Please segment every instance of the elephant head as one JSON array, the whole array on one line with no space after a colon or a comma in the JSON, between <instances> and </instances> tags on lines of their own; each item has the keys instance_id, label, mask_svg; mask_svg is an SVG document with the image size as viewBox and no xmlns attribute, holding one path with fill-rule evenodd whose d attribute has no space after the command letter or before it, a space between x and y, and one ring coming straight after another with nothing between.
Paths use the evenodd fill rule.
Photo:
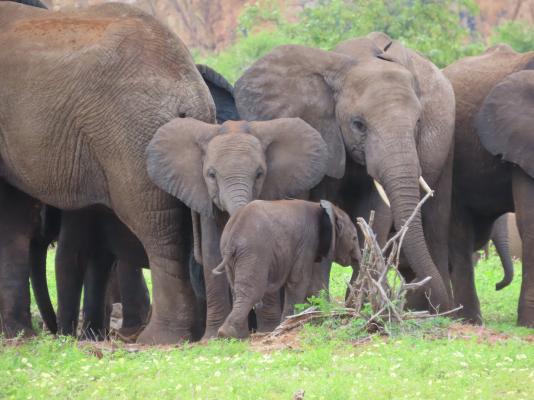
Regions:
<instances>
[{"instance_id":1,"label":"elephant head","mask_svg":"<svg viewBox=\"0 0 534 400\"><path fill-rule=\"evenodd\" d=\"M494 155L500 155L504 160L520 166L529 176L534 177L534 138L532 130L534 125L534 69L528 69L511 74L497 84L486 97L479 112L474 121L476 131L484 148Z\"/></svg>"},{"instance_id":2,"label":"elephant head","mask_svg":"<svg viewBox=\"0 0 534 400\"><path fill-rule=\"evenodd\" d=\"M182 201L193 210L205 216L213 216L213 206L232 214L255 198L276 199L296 195L310 189L322 179L326 168L327 148L319 133L305 122L297 118L286 118L262 122L228 121L221 125L207 124L196 119L173 119L159 129L147 148L147 160L148 174L155 184Z\"/></svg>"},{"instance_id":3,"label":"elephant head","mask_svg":"<svg viewBox=\"0 0 534 400\"><path fill-rule=\"evenodd\" d=\"M383 200L390 204L396 229L400 229L416 207L420 199L420 185L424 183L417 147L421 135L433 135L422 128L423 107L419 97L418 78L414 71L410 54L401 44L380 33L373 33L364 38L355 39L342 43L333 52L296 45L280 46L251 66L235 84L235 96L240 116L249 119L266 119L284 116L300 117L320 131L328 146L329 156L327 175L336 178L344 176L345 154L364 167L377 184L377 189L388 197ZM443 280L428 251L419 214L412 222L405 239L403 249L409 263L419 278L431 276L432 303L449 307L449 295Z\"/></svg>"},{"instance_id":4,"label":"elephant head","mask_svg":"<svg viewBox=\"0 0 534 400\"><path fill-rule=\"evenodd\" d=\"M317 259L319 261L324 258L335 261L340 264L346 266L353 265L351 266L359 265L361 258L361 251L359 245L356 226L351 222L350 218L344 211L325 200L321 200L320 205L323 211L319 226L319 245Z\"/></svg>"}]
</instances>

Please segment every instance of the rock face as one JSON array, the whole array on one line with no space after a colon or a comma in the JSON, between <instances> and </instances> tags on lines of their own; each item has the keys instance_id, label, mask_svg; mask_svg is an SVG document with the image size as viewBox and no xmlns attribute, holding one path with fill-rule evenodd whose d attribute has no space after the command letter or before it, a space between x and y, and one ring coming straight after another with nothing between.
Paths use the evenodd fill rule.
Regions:
<instances>
[{"instance_id":1,"label":"rock face","mask_svg":"<svg viewBox=\"0 0 534 400\"><path fill-rule=\"evenodd\" d=\"M224 48L234 40L238 18L246 3L254 3L254 0L249 1L245 0L121 0L136 6L150 13L169 26L189 47L205 52L215 51ZM481 10L480 17L469 22L470 27L479 31L484 35L488 34L494 26L506 20L523 20L534 24L534 0L476 0ZM67 7L82 7L107 1L108 0L43 0L50 8L59 9ZM287 1L279 0L283 10L293 15L306 4L314 1L298 0L291 0Z\"/></svg>"}]
</instances>

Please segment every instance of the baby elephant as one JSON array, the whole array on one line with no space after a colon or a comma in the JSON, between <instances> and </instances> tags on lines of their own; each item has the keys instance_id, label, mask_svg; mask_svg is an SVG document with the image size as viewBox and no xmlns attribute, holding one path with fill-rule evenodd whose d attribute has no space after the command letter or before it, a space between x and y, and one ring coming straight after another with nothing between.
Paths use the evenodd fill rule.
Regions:
<instances>
[{"instance_id":1,"label":"baby elephant","mask_svg":"<svg viewBox=\"0 0 534 400\"><path fill-rule=\"evenodd\" d=\"M303 303L307 297L313 294L309 292L314 263L326 259L346 266L358 264L361 257L357 235L357 229L345 212L327 201L316 203L302 200L256 201L251 202L231 217L224 229L220 246L223 262L213 270L214 275L226 272L234 294L233 309L217 333L219 337L246 338L248 334L247 316L254 305L260 302L265 294L274 292L284 288L285 299L282 319L293 313L295 304Z\"/></svg>"}]
</instances>

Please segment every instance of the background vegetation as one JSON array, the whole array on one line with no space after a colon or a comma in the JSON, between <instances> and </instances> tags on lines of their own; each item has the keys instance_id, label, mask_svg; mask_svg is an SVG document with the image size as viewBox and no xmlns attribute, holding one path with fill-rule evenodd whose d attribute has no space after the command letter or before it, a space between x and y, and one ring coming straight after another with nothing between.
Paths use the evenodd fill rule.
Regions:
<instances>
[{"instance_id":1,"label":"background vegetation","mask_svg":"<svg viewBox=\"0 0 534 400\"><path fill-rule=\"evenodd\" d=\"M473 21L479 11L475 1L469 0L318 0L315 6L306 8L298 15L297 21L289 21L283 17L277 0L261 0L246 7L239 20L238 39L234 44L222 52L204 57L197 56L198 61L208 64L220 72L233 83L249 65L275 47L284 44L299 44L326 49L331 49L343 40L365 35L374 31L382 31L428 57L439 67L443 67L462 57L481 53L488 45L499 43L507 43L519 52L534 50L534 27L521 22L509 21L498 26L488 38L483 38L474 30Z\"/></svg>"}]
</instances>

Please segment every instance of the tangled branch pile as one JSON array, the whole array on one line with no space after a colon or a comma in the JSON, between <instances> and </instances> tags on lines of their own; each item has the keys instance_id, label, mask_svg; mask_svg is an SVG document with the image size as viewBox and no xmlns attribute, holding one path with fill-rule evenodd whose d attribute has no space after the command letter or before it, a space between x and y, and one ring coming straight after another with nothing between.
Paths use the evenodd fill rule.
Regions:
<instances>
[{"instance_id":1,"label":"tangled branch pile","mask_svg":"<svg viewBox=\"0 0 534 400\"><path fill-rule=\"evenodd\" d=\"M272 332L271 337L280 335L313 320L329 318L363 318L366 322L361 328L370 331L380 331L388 333L386 327L394 323L402 325L406 320L423 319L451 314L460 308L441 313L425 311L408 311L405 306L408 292L422 288L431 278L427 277L419 281L407 283L399 270L399 260L403 241L410 224L420 211L423 204L433 195L433 191L429 191L421 200L401 229L381 248L372 229L374 214L373 210L368 223L362 218L357 218L357 223L364 238L364 243L359 273L354 283L347 282L348 290L345 306L326 311L313 307L308 308L302 312L287 318Z\"/></svg>"}]
</instances>

